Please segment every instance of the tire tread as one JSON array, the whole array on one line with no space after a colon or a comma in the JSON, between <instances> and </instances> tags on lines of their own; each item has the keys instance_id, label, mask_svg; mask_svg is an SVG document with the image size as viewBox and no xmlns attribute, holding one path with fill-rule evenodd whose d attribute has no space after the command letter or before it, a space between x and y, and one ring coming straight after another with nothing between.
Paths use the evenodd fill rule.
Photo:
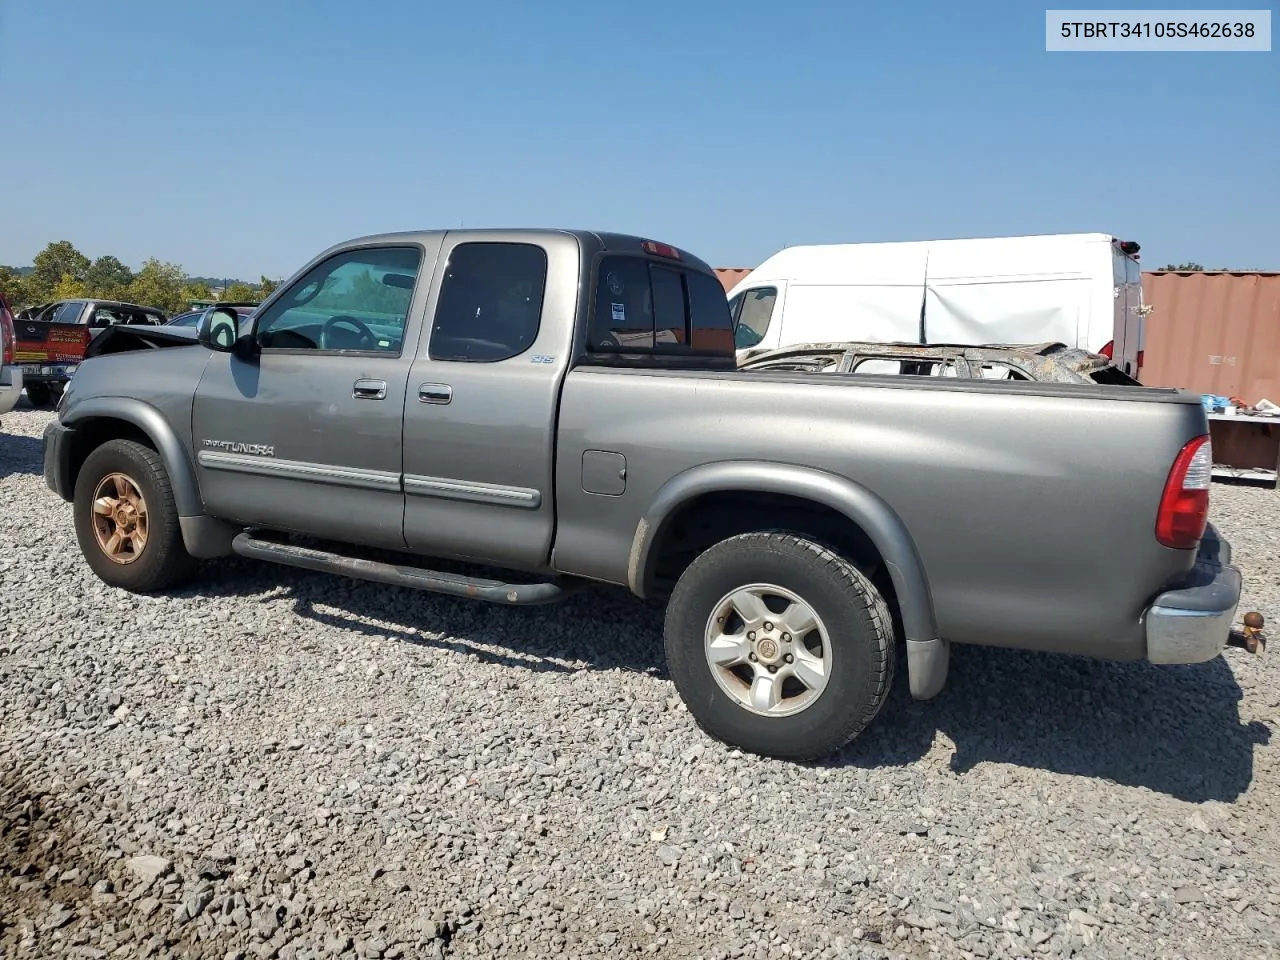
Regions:
<instances>
[{"instance_id":1,"label":"tire tread","mask_svg":"<svg viewBox=\"0 0 1280 960\"><path fill-rule=\"evenodd\" d=\"M772 750L771 755L793 760L815 760L843 748L867 727L878 715L892 687L896 666L895 632L890 608L884 597L861 570L830 547L791 531L771 529L739 534L722 541L708 550L721 554L730 550L771 553L803 557L815 572L825 572L841 583L865 611L870 622L874 649L869 675L871 693L861 703L862 709L848 712L837 727L828 730L816 741L808 744L798 743L784 751ZM673 620L674 603L668 612L667 631L668 660L682 661L688 652L674 649L672 645L678 642L676 625ZM672 677L686 702L692 691L682 684L681 670L671 670ZM729 742L715 730L704 726L707 732L723 742ZM686 573L698 566L696 559Z\"/></svg>"},{"instance_id":2,"label":"tire tread","mask_svg":"<svg viewBox=\"0 0 1280 960\"><path fill-rule=\"evenodd\" d=\"M150 447L130 439L113 439L94 449L86 459L77 478L75 495L76 525L82 551L94 572L107 583L137 593L161 592L190 580L199 564L186 550L181 534L171 482L158 453ZM102 471L94 469L97 463L114 455L131 462L140 475L136 480L150 484L154 491L154 497L148 497L149 539L144 555L155 548L156 554L144 556L130 565L116 565L100 553L90 529L81 534L84 489L95 485ZM104 576L103 570L109 570L117 576Z\"/></svg>"}]
</instances>

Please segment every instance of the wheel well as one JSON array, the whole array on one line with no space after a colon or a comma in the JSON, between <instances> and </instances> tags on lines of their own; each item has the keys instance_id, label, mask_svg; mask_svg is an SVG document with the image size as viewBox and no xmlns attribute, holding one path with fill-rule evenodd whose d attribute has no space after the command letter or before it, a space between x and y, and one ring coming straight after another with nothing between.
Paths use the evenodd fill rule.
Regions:
<instances>
[{"instance_id":1,"label":"wheel well","mask_svg":"<svg viewBox=\"0 0 1280 960\"><path fill-rule=\"evenodd\" d=\"M832 508L801 497L744 491L723 491L699 496L683 504L661 527L653 547L655 559L650 569L645 591L647 596L662 597L670 593L677 579L695 558L712 545L735 535L767 529L784 529L827 546L852 563L871 580L887 601L893 614L896 630L901 635L901 626L897 596L889 572L877 547L860 526L844 514Z\"/></svg>"},{"instance_id":2,"label":"wheel well","mask_svg":"<svg viewBox=\"0 0 1280 960\"><path fill-rule=\"evenodd\" d=\"M74 490L78 475L85 461L92 452L103 444L115 439L126 439L135 441L153 450L157 449L151 438L140 428L130 422L112 418L96 418L76 423L69 460L68 490Z\"/></svg>"}]
</instances>

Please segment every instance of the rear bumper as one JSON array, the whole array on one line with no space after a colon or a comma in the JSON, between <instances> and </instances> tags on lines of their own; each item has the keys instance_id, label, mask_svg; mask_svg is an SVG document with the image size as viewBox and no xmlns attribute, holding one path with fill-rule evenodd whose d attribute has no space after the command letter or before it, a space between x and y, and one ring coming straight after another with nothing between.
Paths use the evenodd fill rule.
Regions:
<instances>
[{"instance_id":1,"label":"rear bumper","mask_svg":"<svg viewBox=\"0 0 1280 960\"><path fill-rule=\"evenodd\" d=\"M1227 644L1240 597L1241 574L1231 563L1231 546L1210 526L1202 542L1195 567L1180 586L1158 594L1144 616L1148 661L1161 664L1184 664L1208 661L1219 655Z\"/></svg>"},{"instance_id":2,"label":"rear bumper","mask_svg":"<svg viewBox=\"0 0 1280 960\"><path fill-rule=\"evenodd\" d=\"M25 363L19 368L26 382L33 383L66 383L71 379L80 364L63 362L55 363L41 362L39 363Z\"/></svg>"},{"instance_id":3,"label":"rear bumper","mask_svg":"<svg viewBox=\"0 0 1280 960\"><path fill-rule=\"evenodd\" d=\"M46 485L63 500L70 502L73 498L73 491L71 483L70 458L72 429L64 426L58 420L53 420L46 426L43 436L43 472Z\"/></svg>"}]
</instances>

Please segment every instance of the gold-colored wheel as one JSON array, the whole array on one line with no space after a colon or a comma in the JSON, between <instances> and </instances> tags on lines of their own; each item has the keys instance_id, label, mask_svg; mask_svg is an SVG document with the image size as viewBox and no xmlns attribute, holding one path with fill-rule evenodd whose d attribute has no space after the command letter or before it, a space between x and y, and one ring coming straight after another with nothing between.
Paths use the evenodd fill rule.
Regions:
<instances>
[{"instance_id":1,"label":"gold-colored wheel","mask_svg":"<svg viewBox=\"0 0 1280 960\"><path fill-rule=\"evenodd\" d=\"M148 534L147 504L136 482L125 474L116 472L106 475L98 484L93 497L93 528L97 544L104 554L115 563L128 564L138 559L146 546Z\"/></svg>"}]
</instances>

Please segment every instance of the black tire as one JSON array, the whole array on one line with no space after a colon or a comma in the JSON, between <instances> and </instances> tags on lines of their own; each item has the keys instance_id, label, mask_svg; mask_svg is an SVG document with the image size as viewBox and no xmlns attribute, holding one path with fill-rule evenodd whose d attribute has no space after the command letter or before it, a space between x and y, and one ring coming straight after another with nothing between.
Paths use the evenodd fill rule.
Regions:
<instances>
[{"instance_id":1,"label":"black tire","mask_svg":"<svg viewBox=\"0 0 1280 960\"><path fill-rule=\"evenodd\" d=\"M136 593L155 593L183 583L194 575L199 563L187 553L182 538L171 484L159 455L153 450L135 441L118 439L104 443L89 454L77 476L73 502L75 529L81 551L91 569L104 583ZM125 562L114 561L99 543L95 530L94 499L102 480L113 474L123 474L136 488L145 503L147 520L145 541L137 553Z\"/></svg>"},{"instance_id":2,"label":"black tire","mask_svg":"<svg viewBox=\"0 0 1280 960\"><path fill-rule=\"evenodd\" d=\"M830 549L791 533L773 531L742 534L718 543L699 555L678 580L668 605L665 624L665 645L669 671L683 700L699 725L714 738L752 753L790 760L812 760L834 753L858 735L878 715L892 684L896 657L893 621L886 601L864 574ZM825 686L807 706L788 716L766 716L753 712L724 691L705 653L705 631L721 600L733 591L751 584L769 584L784 588L802 599L824 624L830 648L830 663Z\"/></svg>"},{"instance_id":3,"label":"black tire","mask_svg":"<svg viewBox=\"0 0 1280 960\"><path fill-rule=\"evenodd\" d=\"M34 407L38 408L48 406L53 402L52 391L49 384L41 382L42 383L30 383L25 386L28 402Z\"/></svg>"}]
</instances>

